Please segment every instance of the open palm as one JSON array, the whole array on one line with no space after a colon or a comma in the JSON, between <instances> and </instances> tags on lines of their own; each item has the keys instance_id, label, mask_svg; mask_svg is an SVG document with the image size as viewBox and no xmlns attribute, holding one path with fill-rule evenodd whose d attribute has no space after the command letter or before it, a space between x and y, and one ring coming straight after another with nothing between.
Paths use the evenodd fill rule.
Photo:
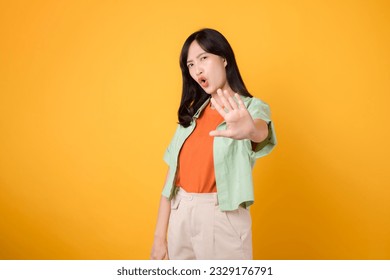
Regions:
<instances>
[{"instance_id":1,"label":"open palm","mask_svg":"<svg viewBox=\"0 0 390 280\"><path fill-rule=\"evenodd\" d=\"M236 93L233 98L227 91L222 92L222 90L218 88L217 95L218 93L219 102L215 99L211 97L211 101L215 108L224 119L226 123L226 130L215 130L210 132L210 135L213 136L226 137L238 140L244 139L248 139L251 134L256 129L255 126L254 121L249 113L240 96Z\"/></svg>"}]
</instances>

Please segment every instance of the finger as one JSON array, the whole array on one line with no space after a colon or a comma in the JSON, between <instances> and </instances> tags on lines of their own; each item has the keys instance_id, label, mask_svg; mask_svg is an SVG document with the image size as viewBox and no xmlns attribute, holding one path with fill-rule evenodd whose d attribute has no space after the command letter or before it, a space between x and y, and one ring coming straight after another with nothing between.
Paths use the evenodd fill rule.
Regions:
<instances>
[{"instance_id":1,"label":"finger","mask_svg":"<svg viewBox=\"0 0 390 280\"><path fill-rule=\"evenodd\" d=\"M239 109L239 107L237 103L233 97L229 95L228 98L228 100L232 108L235 110Z\"/></svg>"},{"instance_id":2,"label":"finger","mask_svg":"<svg viewBox=\"0 0 390 280\"><path fill-rule=\"evenodd\" d=\"M213 98L211 98L211 102L220 115L224 118L225 118L226 113L225 111L219 103Z\"/></svg>"},{"instance_id":3,"label":"finger","mask_svg":"<svg viewBox=\"0 0 390 280\"><path fill-rule=\"evenodd\" d=\"M215 137L230 137L231 135L231 133L227 130L212 130L214 131L210 131L209 135Z\"/></svg>"},{"instance_id":4,"label":"finger","mask_svg":"<svg viewBox=\"0 0 390 280\"><path fill-rule=\"evenodd\" d=\"M224 94L221 89L218 89L217 92L218 95L220 100L227 111L232 111L233 109L227 99L225 95L226 93Z\"/></svg>"},{"instance_id":5,"label":"finger","mask_svg":"<svg viewBox=\"0 0 390 280\"><path fill-rule=\"evenodd\" d=\"M218 103L221 107L225 107L224 106L221 99L218 97L213 99L215 100L214 101ZM217 95L219 95L219 91L221 91L219 88L217 91Z\"/></svg>"},{"instance_id":6,"label":"finger","mask_svg":"<svg viewBox=\"0 0 390 280\"><path fill-rule=\"evenodd\" d=\"M244 104L241 96L237 93L235 93L235 96L237 100L239 110L240 109L242 109L247 110L245 104Z\"/></svg>"}]
</instances>

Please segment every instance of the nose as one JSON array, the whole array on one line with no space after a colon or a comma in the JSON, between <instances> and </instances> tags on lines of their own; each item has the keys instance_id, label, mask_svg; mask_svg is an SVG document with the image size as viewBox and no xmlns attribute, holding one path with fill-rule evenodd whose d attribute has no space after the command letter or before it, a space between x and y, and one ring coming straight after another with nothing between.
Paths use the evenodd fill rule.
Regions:
<instances>
[{"instance_id":1,"label":"nose","mask_svg":"<svg viewBox=\"0 0 390 280\"><path fill-rule=\"evenodd\" d=\"M201 75L203 73L202 68L198 67L200 66L194 66L196 67L195 72L197 76Z\"/></svg>"}]
</instances>

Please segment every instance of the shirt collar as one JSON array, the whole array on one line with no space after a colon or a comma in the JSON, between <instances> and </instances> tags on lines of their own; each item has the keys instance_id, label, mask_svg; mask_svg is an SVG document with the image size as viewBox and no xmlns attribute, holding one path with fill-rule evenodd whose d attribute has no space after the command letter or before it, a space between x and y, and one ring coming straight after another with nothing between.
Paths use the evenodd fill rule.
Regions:
<instances>
[{"instance_id":1,"label":"shirt collar","mask_svg":"<svg viewBox=\"0 0 390 280\"><path fill-rule=\"evenodd\" d=\"M210 102L210 98L208 98L197 111L194 115L193 117L196 118L198 118L200 114L203 110L209 103Z\"/></svg>"}]
</instances>

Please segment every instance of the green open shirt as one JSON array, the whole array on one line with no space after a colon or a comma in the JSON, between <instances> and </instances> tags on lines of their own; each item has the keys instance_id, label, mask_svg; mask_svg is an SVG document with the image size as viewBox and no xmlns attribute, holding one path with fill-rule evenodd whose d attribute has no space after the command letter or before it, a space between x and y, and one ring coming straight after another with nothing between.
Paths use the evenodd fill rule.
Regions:
<instances>
[{"instance_id":1,"label":"green open shirt","mask_svg":"<svg viewBox=\"0 0 390 280\"><path fill-rule=\"evenodd\" d=\"M270 110L268 105L264 102L254 97L242 97L244 103L253 119L261 119L267 122L269 131L268 136L265 140L257 145L253 151L250 139L239 140L223 137L214 137L213 146L214 165L219 206L222 211L228 211L235 210L241 205L246 208L253 204L254 200L252 170L256 160L270 153L276 144L276 139L273 124L270 117ZM209 101L208 99L199 109L195 114L191 123L187 128L179 125L164 155L164 160L169 166L169 172L162 194L166 197L170 199L175 195L176 189L175 183L179 152L185 141L195 128L196 124L196 120ZM225 131L227 123L223 122L216 129Z\"/></svg>"}]
</instances>

